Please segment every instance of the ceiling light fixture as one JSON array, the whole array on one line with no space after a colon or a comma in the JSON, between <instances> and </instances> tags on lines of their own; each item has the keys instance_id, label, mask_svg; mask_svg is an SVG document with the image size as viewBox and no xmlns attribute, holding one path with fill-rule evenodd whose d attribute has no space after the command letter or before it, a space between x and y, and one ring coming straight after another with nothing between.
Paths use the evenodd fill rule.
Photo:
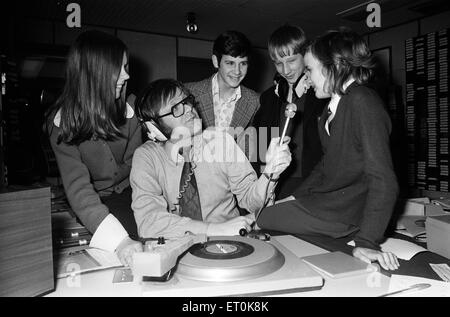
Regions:
<instances>
[{"instance_id":1,"label":"ceiling light fixture","mask_svg":"<svg viewBox=\"0 0 450 317\"><path fill-rule=\"evenodd\" d=\"M187 19L186 30L190 33L194 34L198 32L198 27L196 23L196 20L195 13L191 12L190 11L187 15Z\"/></svg>"}]
</instances>

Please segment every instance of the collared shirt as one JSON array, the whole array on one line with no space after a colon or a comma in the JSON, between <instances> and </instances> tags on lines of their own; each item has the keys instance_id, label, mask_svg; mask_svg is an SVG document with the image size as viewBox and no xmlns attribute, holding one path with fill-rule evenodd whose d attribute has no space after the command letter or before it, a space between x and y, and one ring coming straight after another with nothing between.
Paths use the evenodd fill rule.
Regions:
<instances>
[{"instance_id":1,"label":"collared shirt","mask_svg":"<svg viewBox=\"0 0 450 317\"><path fill-rule=\"evenodd\" d=\"M215 126L223 130L228 128L230 126L233 115L237 101L241 98L241 90L240 86L236 88L234 93L228 100L224 100L220 99L218 79L218 74L216 73L212 79L212 91L214 110L215 122Z\"/></svg>"},{"instance_id":2,"label":"collared shirt","mask_svg":"<svg viewBox=\"0 0 450 317\"><path fill-rule=\"evenodd\" d=\"M297 85L295 88L295 92L299 99L302 95L305 94L305 91L303 86L299 84L297 84ZM294 102L296 100L293 100L293 90L291 86L288 88L290 88L288 92L287 101L290 103Z\"/></svg>"},{"instance_id":3,"label":"collared shirt","mask_svg":"<svg viewBox=\"0 0 450 317\"><path fill-rule=\"evenodd\" d=\"M331 112L325 124L325 129L328 135L330 135L329 126L330 123L333 119L336 114L339 102L341 98L342 97L338 94L333 94L329 103L328 108ZM344 82L343 88L344 92L355 80L351 77L345 84Z\"/></svg>"},{"instance_id":4,"label":"collared shirt","mask_svg":"<svg viewBox=\"0 0 450 317\"><path fill-rule=\"evenodd\" d=\"M303 86L299 84L301 82L299 82L295 88L296 95L299 97L297 98L301 98L302 95L306 94L305 89ZM288 94L286 98L289 103L293 102L293 93L292 85L289 85L289 87ZM274 92L276 95L276 96L280 97L279 92L279 83L276 83L275 87Z\"/></svg>"}]
</instances>

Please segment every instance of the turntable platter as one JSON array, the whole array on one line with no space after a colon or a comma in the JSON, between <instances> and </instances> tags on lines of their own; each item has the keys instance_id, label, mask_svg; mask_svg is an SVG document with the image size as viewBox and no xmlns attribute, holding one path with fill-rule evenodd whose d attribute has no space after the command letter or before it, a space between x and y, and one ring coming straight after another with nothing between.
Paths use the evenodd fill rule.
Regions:
<instances>
[{"instance_id":1,"label":"turntable platter","mask_svg":"<svg viewBox=\"0 0 450 317\"><path fill-rule=\"evenodd\" d=\"M201 244L194 245L185 256L180 259L177 270L178 274L190 279L214 282L220 282L235 281L254 278L269 274L277 270L283 266L285 259L282 253L272 245L266 242L250 238L236 236L216 237L210 237L208 242Z\"/></svg>"}]
</instances>

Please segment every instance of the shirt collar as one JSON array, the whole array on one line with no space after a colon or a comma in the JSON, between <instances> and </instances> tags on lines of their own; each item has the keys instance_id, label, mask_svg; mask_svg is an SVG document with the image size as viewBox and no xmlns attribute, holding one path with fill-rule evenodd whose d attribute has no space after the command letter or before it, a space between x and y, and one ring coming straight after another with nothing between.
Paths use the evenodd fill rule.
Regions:
<instances>
[{"instance_id":1,"label":"shirt collar","mask_svg":"<svg viewBox=\"0 0 450 317\"><path fill-rule=\"evenodd\" d=\"M295 88L295 92L297 95L298 96L302 96L304 93L304 87L301 87L304 85L299 85L299 84L298 82Z\"/></svg>"},{"instance_id":2,"label":"shirt collar","mask_svg":"<svg viewBox=\"0 0 450 317\"><path fill-rule=\"evenodd\" d=\"M133 118L135 113L134 114L134 110L127 102L126 104L126 118L129 119Z\"/></svg>"},{"instance_id":3,"label":"shirt collar","mask_svg":"<svg viewBox=\"0 0 450 317\"><path fill-rule=\"evenodd\" d=\"M301 97L304 93L302 86L300 85L299 84L300 81L299 80L296 84L295 89L295 93L299 96ZM280 97L279 94L279 89L280 81L278 81L275 85L274 92L276 95L276 96ZM291 90L290 86L289 89L290 90Z\"/></svg>"},{"instance_id":4,"label":"shirt collar","mask_svg":"<svg viewBox=\"0 0 450 317\"><path fill-rule=\"evenodd\" d=\"M215 73L213 77L212 78L212 92L213 96L218 96L216 97L220 100L219 88L218 79L218 73ZM240 85L235 89L234 94L225 102L233 102L239 100L241 97L241 89Z\"/></svg>"},{"instance_id":5,"label":"shirt collar","mask_svg":"<svg viewBox=\"0 0 450 317\"><path fill-rule=\"evenodd\" d=\"M343 86L343 90L346 91L347 88L354 82L355 82L355 79L352 77L350 78L345 82Z\"/></svg>"},{"instance_id":6,"label":"shirt collar","mask_svg":"<svg viewBox=\"0 0 450 317\"><path fill-rule=\"evenodd\" d=\"M336 113L339 102L341 98L342 97L338 94L333 94L330 101L328 108L329 108L333 115ZM343 85L343 89L345 92L347 88L355 81L354 78L349 78Z\"/></svg>"}]
</instances>

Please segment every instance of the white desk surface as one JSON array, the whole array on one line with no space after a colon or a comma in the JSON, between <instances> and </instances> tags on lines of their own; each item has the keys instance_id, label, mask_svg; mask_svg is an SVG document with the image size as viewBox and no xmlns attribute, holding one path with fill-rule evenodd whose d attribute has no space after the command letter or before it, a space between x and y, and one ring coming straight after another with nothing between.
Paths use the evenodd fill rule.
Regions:
<instances>
[{"instance_id":1,"label":"white desk surface","mask_svg":"<svg viewBox=\"0 0 450 317\"><path fill-rule=\"evenodd\" d=\"M97 296L106 297L138 297L142 296L142 286L139 281L134 280L133 282L125 283L112 283L114 275L115 269L109 269L107 270L87 273L72 277L57 279L56 284L55 291L46 295L49 297L93 297ZM329 296L338 297L348 296L365 297L378 296L387 293L389 286L389 277L376 272L357 276L335 279L324 277L324 285L321 290L279 295L285 297L331 297ZM297 256L300 257L329 252L325 250L292 236L278 236L271 238L277 240ZM207 294L201 295L207 297Z\"/></svg>"}]
</instances>

